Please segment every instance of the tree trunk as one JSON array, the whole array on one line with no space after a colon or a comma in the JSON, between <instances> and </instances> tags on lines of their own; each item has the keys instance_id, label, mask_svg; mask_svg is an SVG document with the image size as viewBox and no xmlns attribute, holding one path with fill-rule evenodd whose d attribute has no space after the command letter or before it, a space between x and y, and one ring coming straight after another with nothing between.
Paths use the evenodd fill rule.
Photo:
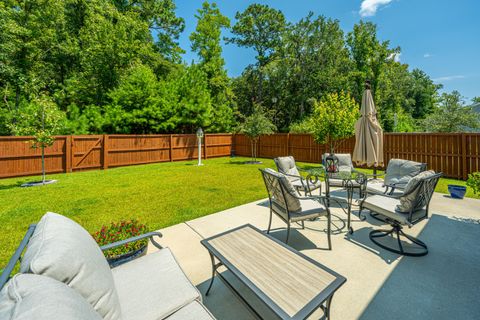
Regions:
<instances>
[{"instance_id":1,"label":"tree trunk","mask_svg":"<svg viewBox=\"0 0 480 320\"><path fill-rule=\"evenodd\" d=\"M41 149L42 155L41 153L42 169L42 183L45 184L45 161L44 150L44 146L42 145Z\"/></svg>"}]
</instances>

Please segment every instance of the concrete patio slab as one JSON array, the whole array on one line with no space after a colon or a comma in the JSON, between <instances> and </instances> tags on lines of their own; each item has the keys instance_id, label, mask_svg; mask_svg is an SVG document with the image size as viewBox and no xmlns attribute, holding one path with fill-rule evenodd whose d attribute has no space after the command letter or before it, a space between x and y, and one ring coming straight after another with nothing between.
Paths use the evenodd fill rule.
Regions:
<instances>
[{"instance_id":1,"label":"concrete patio slab","mask_svg":"<svg viewBox=\"0 0 480 320\"><path fill-rule=\"evenodd\" d=\"M431 218L418 224L406 232L423 240L429 247L429 255L420 258L402 257L375 246L368 238L369 231L381 227L382 223L369 217L366 221L360 221L354 212L352 224L356 232L350 236L343 230L332 235L332 251L327 250L326 223L324 219L306 223L305 229L296 226L292 233L289 245L346 277L348 282L335 294L332 305L332 319L451 319L459 316L463 319L480 319L480 313L480 271L480 251L477 246L480 233L480 201L472 199L457 200L435 193L431 207ZM187 275L204 295L211 276L211 262L208 254L201 244L200 240L247 223L251 224L263 230L267 228L269 215L268 202L264 199L160 230L164 235L161 244L170 247ZM204 302L218 319L252 319L251 315L235 296L217 279L209 296L204 298ZM266 319L272 318L272 314L251 294L237 282L238 288ZM286 235L285 224L274 216L271 235L283 241ZM334 224L342 228L347 217L339 208L332 208Z\"/></svg>"}]
</instances>

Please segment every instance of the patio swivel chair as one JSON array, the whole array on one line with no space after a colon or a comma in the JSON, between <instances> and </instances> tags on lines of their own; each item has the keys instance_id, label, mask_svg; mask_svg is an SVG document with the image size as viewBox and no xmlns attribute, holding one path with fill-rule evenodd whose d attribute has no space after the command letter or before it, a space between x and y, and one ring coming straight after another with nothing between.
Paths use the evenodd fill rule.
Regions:
<instances>
[{"instance_id":1,"label":"patio swivel chair","mask_svg":"<svg viewBox=\"0 0 480 320\"><path fill-rule=\"evenodd\" d=\"M403 232L402 227L405 226L411 227L424 219L428 219L429 204L439 179L443 174L432 171L424 171L411 179L407 185L403 194L400 198L396 198L385 195L380 195L366 196L360 204L360 212L365 209L375 212L384 217L384 221L391 225L393 229L385 230L374 230L370 232L369 237L375 244L384 249L395 253L407 256L422 256L428 254L428 249L425 243ZM398 248L388 246L379 242L377 238L396 235L398 244ZM404 237L412 242L412 245L417 247L415 251L409 251L405 250L402 244L402 237Z\"/></svg>"},{"instance_id":2,"label":"patio swivel chair","mask_svg":"<svg viewBox=\"0 0 480 320\"><path fill-rule=\"evenodd\" d=\"M271 227L273 214L275 214L287 224L287 233L285 243L288 243L291 225L293 223L300 223L304 229L304 221L313 219L322 216L327 216L327 231L328 247L331 251L331 240L330 236L331 226L331 218L330 211L326 203L326 198L323 196L312 196L300 197L286 176L271 169L260 169L265 183L269 198L270 216L267 232L269 234Z\"/></svg>"},{"instance_id":3,"label":"patio swivel chair","mask_svg":"<svg viewBox=\"0 0 480 320\"><path fill-rule=\"evenodd\" d=\"M367 193L372 194L384 194L396 197L400 197L403 193L406 186L412 178L427 169L427 164L403 159L391 159L388 163L385 173L376 175L369 175L375 179L367 181ZM377 179L380 175L385 177L382 179Z\"/></svg>"},{"instance_id":4,"label":"patio swivel chair","mask_svg":"<svg viewBox=\"0 0 480 320\"><path fill-rule=\"evenodd\" d=\"M291 183L300 195L302 191L306 195L312 195L312 191L320 188L319 192L321 195L321 181L308 181L303 177L301 176L300 172L304 170L296 166L295 160L293 156L287 156L283 157L278 157L274 159L278 172L284 174Z\"/></svg>"}]
</instances>

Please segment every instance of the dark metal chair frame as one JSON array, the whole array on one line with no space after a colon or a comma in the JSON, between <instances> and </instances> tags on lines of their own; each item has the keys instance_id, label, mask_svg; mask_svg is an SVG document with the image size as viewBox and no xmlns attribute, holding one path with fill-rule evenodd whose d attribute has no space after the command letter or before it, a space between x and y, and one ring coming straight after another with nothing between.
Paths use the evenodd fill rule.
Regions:
<instances>
[{"instance_id":1,"label":"dark metal chair frame","mask_svg":"<svg viewBox=\"0 0 480 320\"><path fill-rule=\"evenodd\" d=\"M21 262L22 258L22 254L28 244L30 239L35 231L36 224L31 224L28 229L20 244L17 248L13 255L10 259L7 265L0 276L0 291L6 283L10 280L13 271L18 262ZM159 249L164 249L159 243L155 241L154 237L159 237L160 239L163 235L159 232L149 232L144 234L127 239L108 244L100 247L101 250L104 251L125 245L126 244L142 239L149 238L152 244Z\"/></svg>"},{"instance_id":2,"label":"dark metal chair frame","mask_svg":"<svg viewBox=\"0 0 480 320\"><path fill-rule=\"evenodd\" d=\"M305 196L310 195L308 196L312 196L312 191L319 189L319 193L321 196L322 190L321 183L317 184L318 183L312 183L308 181L308 177L304 177L300 175L299 176L295 175L289 174L281 169L278 162L278 158L274 158L274 161L276 165L278 171L288 177L295 178L299 179L302 185L301 187L297 187L296 189L299 195L301 195L300 190L301 189L303 189ZM301 168L295 165L296 169L301 173L309 174L309 171ZM323 169L323 166L320 166L319 169Z\"/></svg>"},{"instance_id":3,"label":"dark metal chair frame","mask_svg":"<svg viewBox=\"0 0 480 320\"><path fill-rule=\"evenodd\" d=\"M388 217L379 212L375 213L384 217L383 221L391 225L393 229L384 229L374 230L369 233L369 237L371 241L380 247L388 251L407 256L423 256L428 254L428 249L426 244L420 240L403 232L402 223L390 217ZM403 196L407 196L412 193L417 192L417 196L414 204L408 214L407 223L408 228L416 224L425 219L428 219L429 213L429 205L436 186L443 173L437 173L433 175L420 180L418 184L414 189L403 195ZM386 246L375 239L387 236L395 233L398 244L398 249ZM401 242L401 237L403 236L424 250L417 252L410 252L405 250ZM363 205L368 196L367 196L360 202L360 212L364 209L372 211L370 208L364 208ZM417 211L425 209L425 214L419 217L414 218L414 215Z\"/></svg>"},{"instance_id":4,"label":"dark metal chair frame","mask_svg":"<svg viewBox=\"0 0 480 320\"><path fill-rule=\"evenodd\" d=\"M273 213L274 213L287 224L287 233L285 243L287 244L289 239L291 226L291 215L286 198L287 191L278 177L263 169L258 169L261 171L269 197L270 217L267 232L269 235L271 228ZM330 210L327 204L327 198L321 195L317 196L307 196L303 197L291 194L290 195L300 200L304 200L308 199L316 201L325 206L327 213L327 231L328 247L330 251L332 247L331 242L331 215ZM283 204L287 218L287 219L281 214L273 204L275 192L283 197ZM318 182L319 176L312 176L311 179L307 179L307 185L311 183L314 184ZM306 218L301 221L302 229L305 229L304 222L305 220L309 220L311 218ZM278 200L276 203L279 204Z\"/></svg>"}]
</instances>

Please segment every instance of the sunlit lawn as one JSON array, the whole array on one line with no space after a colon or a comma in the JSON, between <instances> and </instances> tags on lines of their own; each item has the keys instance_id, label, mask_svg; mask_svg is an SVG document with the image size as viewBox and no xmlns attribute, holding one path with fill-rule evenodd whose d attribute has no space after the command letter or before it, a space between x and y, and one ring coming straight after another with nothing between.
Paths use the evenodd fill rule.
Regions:
<instances>
[{"instance_id":1,"label":"sunlit lawn","mask_svg":"<svg viewBox=\"0 0 480 320\"><path fill-rule=\"evenodd\" d=\"M24 182L38 180L38 177L17 178L0 180L0 224L2 228L0 235L1 250L0 255L0 269L4 266L26 231L29 224L37 222L45 212L52 211L71 217L92 232L113 221L135 218L148 225L151 230L155 230L260 199L267 196L258 168L274 166L273 160L263 159L263 165L243 164L247 158L237 158L219 158L206 160L204 166L196 166L196 161L175 162L125 167L105 170L89 171L66 174L51 175L47 177L57 179L58 183L39 187L25 188L18 187ZM442 179L436 191L447 193L447 183L466 184L461 181ZM466 196L472 196L471 190Z\"/></svg>"}]
</instances>

